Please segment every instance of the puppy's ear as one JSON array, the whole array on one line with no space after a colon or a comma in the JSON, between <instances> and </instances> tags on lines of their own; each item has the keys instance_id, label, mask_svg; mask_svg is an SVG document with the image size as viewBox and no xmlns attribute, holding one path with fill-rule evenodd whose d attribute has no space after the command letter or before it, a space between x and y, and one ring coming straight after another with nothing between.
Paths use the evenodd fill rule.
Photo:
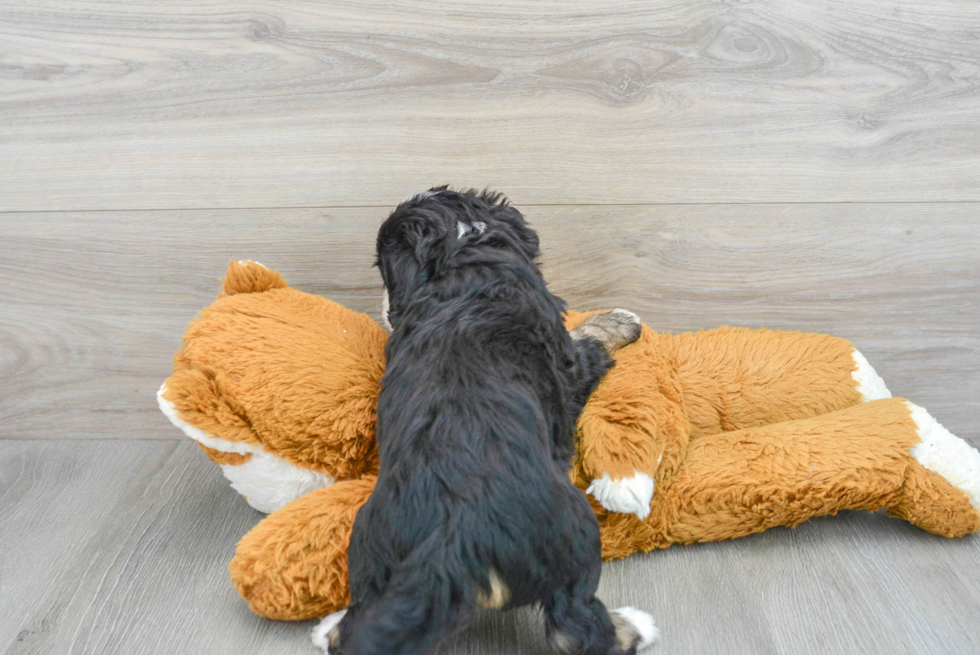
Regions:
<instances>
[{"instance_id":1,"label":"puppy's ear","mask_svg":"<svg viewBox=\"0 0 980 655\"><path fill-rule=\"evenodd\" d=\"M402 216L392 215L380 231L377 246L378 257L377 262L384 282L389 294L389 320L393 325L408 298L423 284L437 275L451 256L451 239L449 231L443 223L430 217L413 215Z\"/></svg>"},{"instance_id":2,"label":"puppy's ear","mask_svg":"<svg viewBox=\"0 0 980 655\"><path fill-rule=\"evenodd\" d=\"M395 278L400 282L414 281L416 287L436 276L451 257L453 242L452 237L444 222L426 217L412 217L401 222L390 251L399 252L410 257L395 257L396 263L400 268Z\"/></svg>"},{"instance_id":3,"label":"puppy's ear","mask_svg":"<svg viewBox=\"0 0 980 655\"><path fill-rule=\"evenodd\" d=\"M540 255L539 240L535 231L529 227L522 214L515 208L507 204L492 207L492 214L496 220L505 225L514 236L520 247L531 260L537 259Z\"/></svg>"}]
</instances>

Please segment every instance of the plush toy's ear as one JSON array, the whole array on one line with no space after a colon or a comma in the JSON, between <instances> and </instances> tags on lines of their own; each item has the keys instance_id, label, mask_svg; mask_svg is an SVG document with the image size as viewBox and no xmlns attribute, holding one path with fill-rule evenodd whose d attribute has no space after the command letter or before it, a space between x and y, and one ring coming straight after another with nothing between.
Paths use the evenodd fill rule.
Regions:
<instances>
[{"instance_id":1,"label":"plush toy's ear","mask_svg":"<svg viewBox=\"0 0 980 655\"><path fill-rule=\"evenodd\" d=\"M286 288L288 285L284 278L276 271L269 269L257 262L247 260L231 261L228 267L223 283L223 295L232 295L242 293L258 293L273 289Z\"/></svg>"},{"instance_id":2,"label":"plush toy's ear","mask_svg":"<svg viewBox=\"0 0 980 655\"><path fill-rule=\"evenodd\" d=\"M229 568L233 583L254 612L269 619L286 620L303 620L321 617L347 607L349 600L347 553L353 523L359 509L368 499L375 486L375 477L338 483L332 487L315 491L294 501L265 518L241 539Z\"/></svg>"}]
</instances>

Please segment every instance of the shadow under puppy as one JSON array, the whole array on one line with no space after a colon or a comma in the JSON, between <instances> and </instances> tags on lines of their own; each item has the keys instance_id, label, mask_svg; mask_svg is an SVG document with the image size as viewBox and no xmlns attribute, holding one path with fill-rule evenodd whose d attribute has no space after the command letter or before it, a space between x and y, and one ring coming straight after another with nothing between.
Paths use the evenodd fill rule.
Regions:
<instances>
[{"instance_id":1,"label":"shadow under puppy","mask_svg":"<svg viewBox=\"0 0 980 655\"><path fill-rule=\"evenodd\" d=\"M563 327L564 302L549 292L537 264L538 239L521 214L497 193L459 192L440 187L417 195L399 205L378 231L377 261L386 289L386 323L391 331L378 404L377 436L381 466L375 490L354 521L349 551L351 603L347 610L326 617L314 631L313 642L334 655L403 655L429 652L448 634L465 624L478 606L499 610L532 604L543 607L549 642L564 654L631 654L652 642L657 633L650 616L631 607L609 612L595 595L601 571L599 526L587 499L569 480L575 423L589 395L612 364L610 353L639 337L640 320L622 309L595 315L570 333Z\"/></svg>"}]
</instances>

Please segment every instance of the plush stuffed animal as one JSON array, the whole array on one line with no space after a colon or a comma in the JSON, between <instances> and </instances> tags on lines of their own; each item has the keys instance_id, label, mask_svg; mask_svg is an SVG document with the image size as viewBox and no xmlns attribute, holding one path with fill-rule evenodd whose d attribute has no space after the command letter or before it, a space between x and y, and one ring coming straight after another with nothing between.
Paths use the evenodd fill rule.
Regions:
<instances>
[{"instance_id":1,"label":"plush stuffed animal","mask_svg":"<svg viewBox=\"0 0 980 655\"><path fill-rule=\"evenodd\" d=\"M616 353L616 364L591 397L579 421L579 445L571 476L590 497L601 526L604 558L615 558L676 544L728 539L848 509L885 510L930 532L953 538L980 530L980 453L944 428L922 408L894 397L863 356L844 340L824 335L727 328L678 335L660 334L644 326L640 340ZM170 378L159 391L160 409L219 465L236 490L256 509L270 514L242 539L230 567L232 579L252 610L267 618L297 620L323 616L347 606L347 549L354 516L372 491L379 460L374 439L375 404L383 371L386 334L372 319L325 299L290 289L279 274L250 261L230 264L221 297L189 325ZM570 311L567 322L571 328L588 315Z\"/></svg>"}]
</instances>

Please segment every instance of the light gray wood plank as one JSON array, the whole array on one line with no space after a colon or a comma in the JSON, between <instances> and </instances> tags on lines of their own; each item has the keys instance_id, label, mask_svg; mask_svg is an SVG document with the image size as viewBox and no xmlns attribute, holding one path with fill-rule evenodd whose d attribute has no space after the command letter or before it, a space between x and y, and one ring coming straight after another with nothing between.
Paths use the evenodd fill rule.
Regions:
<instances>
[{"instance_id":1,"label":"light gray wood plank","mask_svg":"<svg viewBox=\"0 0 980 655\"><path fill-rule=\"evenodd\" d=\"M230 583L226 567L238 538L262 516L246 505L193 443L101 442L64 441L56 442L0 440L0 504L0 545L4 611L0 613L0 650L8 655L62 653L97 654L154 653L200 653L231 654L301 652L308 643L305 624L272 623L251 614Z\"/></svg>"},{"instance_id":2,"label":"light gray wood plank","mask_svg":"<svg viewBox=\"0 0 980 655\"><path fill-rule=\"evenodd\" d=\"M661 331L687 331L727 324L832 333L855 341L894 391L926 407L954 432L970 439L980 436L980 204L861 204L610 207L529 207L525 212L542 237L545 272L554 289L576 309L628 306ZM371 265L374 234L387 212L382 209L280 210L15 214L0 218L0 274L7 285L0 299L0 438L76 438L175 439L181 436L159 413L152 394L166 377L186 323L215 297L227 261L250 257L282 271L291 284L377 316L381 282Z\"/></svg>"},{"instance_id":3,"label":"light gray wood plank","mask_svg":"<svg viewBox=\"0 0 980 655\"><path fill-rule=\"evenodd\" d=\"M238 537L261 517L230 490L220 473L191 442L161 443L0 440L0 589L4 611L0 613L0 652L10 655L59 653L160 655L178 652L241 655L315 652L307 639L312 622L290 623L267 621L252 615L230 585L226 566ZM980 646L976 618L980 603L975 581L980 573L980 540L975 536L953 541L936 537L883 515L852 512L729 542L673 548L605 564L599 594L610 607L629 605L652 612L664 637L656 651L682 654L801 653L975 653ZM439 655L546 655L541 616L530 609L500 614L487 613L440 648Z\"/></svg>"},{"instance_id":4,"label":"light gray wood plank","mask_svg":"<svg viewBox=\"0 0 980 655\"><path fill-rule=\"evenodd\" d=\"M781 652L805 654L895 653L968 654L980 652L980 627L975 620L980 610L974 571L980 551L980 540L974 535L957 541L938 538L881 512L871 515L864 512L847 512L838 516L815 519L793 530L781 528L735 542Z\"/></svg>"},{"instance_id":5,"label":"light gray wood plank","mask_svg":"<svg viewBox=\"0 0 980 655\"><path fill-rule=\"evenodd\" d=\"M520 2L346 1L117 3L17 0L0 6L4 58L0 68L0 210L138 209L389 204L416 190L439 182L504 188L522 203L980 200L980 76L980 10L969 0L787 0L642 2Z\"/></svg>"}]
</instances>

